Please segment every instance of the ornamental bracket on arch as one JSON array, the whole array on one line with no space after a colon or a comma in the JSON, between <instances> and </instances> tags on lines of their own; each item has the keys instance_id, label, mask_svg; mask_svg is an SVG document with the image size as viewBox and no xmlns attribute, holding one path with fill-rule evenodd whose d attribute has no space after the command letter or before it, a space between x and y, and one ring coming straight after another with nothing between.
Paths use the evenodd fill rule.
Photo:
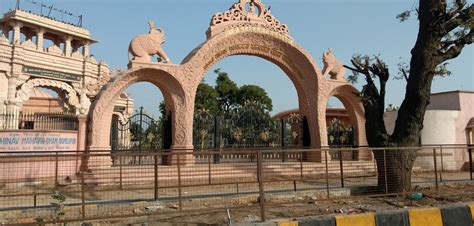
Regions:
<instances>
[{"instance_id":1,"label":"ornamental bracket on arch","mask_svg":"<svg viewBox=\"0 0 474 226\"><path fill-rule=\"evenodd\" d=\"M240 0L236 3L227 11L222 13L218 13L213 16L210 23L210 26L207 32L207 37L208 39L230 28L248 25L256 25L290 37L289 32L287 25L282 23L274 17L271 13L271 7L266 8L263 3L259 0Z\"/></svg>"}]
</instances>

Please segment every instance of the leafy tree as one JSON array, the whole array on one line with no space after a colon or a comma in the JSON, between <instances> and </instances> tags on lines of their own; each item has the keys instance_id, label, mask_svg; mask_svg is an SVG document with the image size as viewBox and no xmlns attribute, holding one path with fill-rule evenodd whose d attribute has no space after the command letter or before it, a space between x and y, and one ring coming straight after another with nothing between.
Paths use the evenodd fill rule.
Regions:
<instances>
[{"instance_id":1,"label":"leafy tree","mask_svg":"<svg viewBox=\"0 0 474 226\"><path fill-rule=\"evenodd\" d=\"M247 102L254 102L258 105L262 107L265 111L272 111L272 101L270 97L269 97L264 89L258 86L254 85L244 85L239 88L237 99L238 99L238 103L242 106Z\"/></svg>"},{"instance_id":2,"label":"leafy tree","mask_svg":"<svg viewBox=\"0 0 474 226\"><path fill-rule=\"evenodd\" d=\"M218 92L211 86L203 82L201 82L198 87L196 94L195 103L195 111L200 110L207 110L212 115L216 115L219 111Z\"/></svg>"},{"instance_id":3,"label":"leafy tree","mask_svg":"<svg viewBox=\"0 0 474 226\"><path fill-rule=\"evenodd\" d=\"M195 101L194 124L193 133L195 134L194 143L201 148L205 148L208 141L213 130L214 116L221 115L225 121L221 122L226 125L219 132L225 137L233 137L233 133L238 130L242 131L242 136L252 139L246 139L246 143L257 143L260 133L267 133L274 127L270 114L272 107L272 101L263 88L255 85L245 85L238 87L236 83L230 79L227 73L218 69L213 71L218 75L215 88L203 82L198 87ZM228 143L239 143L240 141L229 139ZM263 139L268 142L269 139Z\"/></svg>"},{"instance_id":4,"label":"leafy tree","mask_svg":"<svg viewBox=\"0 0 474 226\"><path fill-rule=\"evenodd\" d=\"M161 120L165 118L166 114L166 106L164 100L160 102L159 105L159 111L161 115L160 118Z\"/></svg>"},{"instance_id":5,"label":"leafy tree","mask_svg":"<svg viewBox=\"0 0 474 226\"><path fill-rule=\"evenodd\" d=\"M420 138L425 112L430 100L431 86L433 79L436 75L446 76L450 74L446 68L448 60L455 58L459 55L465 46L473 43L474 11L474 4L468 4L463 0L448 1L444 0L420 0L416 9L419 25L417 40L411 52L412 56L409 65L399 66L401 75L407 81L405 97L398 111L398 116L393 134L389 135L386 130L383 119L385 106L386 84L390 77L388 66L378 56L371 58L367 56L355 55L351 61L353 66L344 66L356 73L349 79L356 80L358 75L364 75L366 82L360 94L365 110L366 124L366 131L368 142L371 147L416 147L420 145ZM394 151L386 152L386 167L384 160L384 153L380 151L374 151L378 169L378 182L380 188L384 187L385 178L391 181L389 192L402 191L411 189L411 172L418 152L414 149L412 150ZM409 18L412 11L405 11L396 17L403 21ZM378 79L378 87L374 81Z\"/></svg>"},{"instance_id":6,"label":"leafy tree","mask_svg":"<svg viewBox=\"0 0 474 226\"><path fill-rule=\"evenodd\" d=\"M237 94L239 89L236 83L229 78L227 73L226 72L222 72L219 68L214 71L218 76L216 82L215 90L217 91L218 95L218 100L220 108L219 111L225 115L228 114L231 108L236 105L237 99Z\"/></svg>"},{"instance_id":7,"label":"leafy tree","mask_svg":"<svg viewBox=\"0 0 474 226\"><path fill-rule=\"evenodd\" d=\"M130 127L130 131L132 138L133 141L137 141L143 138L144 131L143 129L138 122L133 122Z\"/></svg>"}]
</instances>

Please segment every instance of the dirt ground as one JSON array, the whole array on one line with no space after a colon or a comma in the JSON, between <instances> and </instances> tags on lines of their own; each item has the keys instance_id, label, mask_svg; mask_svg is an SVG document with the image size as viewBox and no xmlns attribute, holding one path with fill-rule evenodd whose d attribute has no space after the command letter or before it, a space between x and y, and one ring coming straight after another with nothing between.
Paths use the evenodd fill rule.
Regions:
<instances>
[{"instance_id":1,"label":"dirt ground","mask_svg":"<svg viewBox=\"0 0 474 226\"><path fill-rule=\"evenodd\" d=\"M415 191L409 194L400 194L396 196L382 197L348 197L337 199L323 200L321 196L312 197L308 195L290 198L286 198L272 199L267 202L266 211L265 210L267 220L287 218L293 219L308 216L315 216L335 214L348 214L402 209L407 208L426 207L443 206L452 204L474 202L474 184L470 183L465 183L461 184L452 184L440 186L437 192L434 187L415 187ZM103 220L89 222L94 225L127 224L139 224L158 225L165 222L172 223L192 223L215 224L226 224L228 220L226 208L207 210L188 212L169 212L162 214L158 211L152 215L125 219ZM233 222L252 222L259 221L260 205L255 200L242 203L244 207L233 208L229 209L231 218ZM423 193L423 198L416 200L410 199L409 195L415 192Z\"/></svg>"}]
</instances>

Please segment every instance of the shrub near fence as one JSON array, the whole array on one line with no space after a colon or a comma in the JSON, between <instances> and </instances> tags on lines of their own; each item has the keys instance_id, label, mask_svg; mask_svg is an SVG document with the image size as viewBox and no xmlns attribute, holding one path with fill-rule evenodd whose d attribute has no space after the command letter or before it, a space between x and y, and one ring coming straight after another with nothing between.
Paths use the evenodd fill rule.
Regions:
<instances>
[{"instance_id":1,"label":"shrub near fence","mask_svg":"<svg viewBox=\"0 0 474 226\"><path fill-rule=\"evenodd\" d=\"M255 203L259 208L259 213L264 220L266 206L282 202L298 202L302 196L316 196L321 199L362 194L375 195L386 195L387 187L393 184L388 174L382 190L377 185L378 170L375 161L329 160L330 152L334 149L302 149L300 150L250 150L204 151L171 153L167 152L94 152L87 154L80 152L15 153L15 155L0 153L0 172L7 172L0 179L1 186L0 201L0 219L10 219L14 221L16 217L38 217L55 221L52 217L55 211L51 195L58 192L65 195L65 215L60 219L91 219L202 210L229 208ZM472 181L472 167L468 170L447 170L449 164L456 164L446 161L450 153L455 156L472 154L472 150L466 147L443 147L418 147L421 154L411 176L413 185L427 185L437 187L439 183L453 181ZM80 172L76 174L78 168L77 161L88 158L91 171ZM305 157L313 152L322 152L323 162L307 162ZM126 159L147 159L147 164L141 165L126 164ZM51 167L40 170L34 165L47 163ZM410 150L405 148L394 149L386 148L385 152ZM172 159L172 165L163 165L163 159ZM9 215L12 210L23 210L22 214ZM289 161L281 161L283 153L291 157ZM468 164L472 166L472 158ZM346 151L351 149L339 149Z\"/></svg>"}]
</instances>

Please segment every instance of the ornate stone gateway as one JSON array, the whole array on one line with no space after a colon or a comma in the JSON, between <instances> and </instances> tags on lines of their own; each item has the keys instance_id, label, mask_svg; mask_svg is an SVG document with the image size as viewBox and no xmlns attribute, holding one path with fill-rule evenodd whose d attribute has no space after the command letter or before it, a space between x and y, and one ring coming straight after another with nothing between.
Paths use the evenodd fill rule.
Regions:
<instances>
[{"instance_id":1,"label":"ornate stone gateway","mask_svg":"<svg viewBox=\"0 0 474 226\"><path fill-rule=\"evenodd\" d=\"M344 69L341 64L334 56L332 50L324 54L324 71L320 70L313 58L290 36L288 27L276 19L271 13L270 8L266 8L260 0L241 0L236 3L226 12L217 14L212 17L206 41L193 50L180 64L171 64L161 47L165 37L153 38L157 31L154 27L150 26L149 38L153 39L148 46L146 52L151 55L158 54L162 62L152 62L149 57L143 57L139 51L145 51L131 43L130 50L133 57L129 64L129 70L123 72L101 90L100 94L92 106L93 110L90 115L89 150L110 150L109 140L110 128L112 117L113 105L121 92L134 83L146 81L155 85L162 91L166 103L167 111L172 112L172 150L193 151L193 120L194 102L197 88L207 71L215 64L225 57L236 55L253 55L267 60L278 66L287 74L297 91L301 118L305 116L310 136L308 145L314 147L323 147L328 145L327 132L325 118L326 106L329 96L335 96L343 102L354 124L356 143L361 146L366 144L363 107L358 97L354 94L357 90L344 79ZM317 154L307 158L312 161L321 161L323 156Z\"/></svg>"}]
</instances>

